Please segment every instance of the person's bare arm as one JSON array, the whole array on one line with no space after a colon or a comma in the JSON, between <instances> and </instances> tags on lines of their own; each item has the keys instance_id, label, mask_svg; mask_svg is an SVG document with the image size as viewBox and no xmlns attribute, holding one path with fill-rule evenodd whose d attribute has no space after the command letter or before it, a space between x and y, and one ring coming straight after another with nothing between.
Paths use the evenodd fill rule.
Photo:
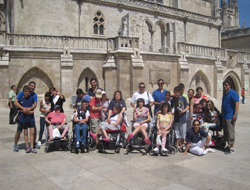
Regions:
<instances>
[{"instance_id":1,"label":"person's bare arm","mask_svg":"<svg viewBox=\"0 0 250 190\"><path fill-rule=\"evenodd\" d=\"M167 132L168 128L169 130L172 124L173 118L171 118L170 121L169 125L167 126L165 130L166 130Z\"/></svg>"},{"instance_id":2,"label":"person's bare arm","mask_svg":"<svg viewBox=\"0 0 250 190\"><path fill-rule=\"evenodd\" d=\"M66 118L63 118L63 122L61 124L58 128L59 129L61 129L64 124L65 124L66 120Z\"/></svg>"},{"instance_id":3,"label":"person's bare arm","mask_svg":"<svg viewBox=\"0 0 250 190\"><path fill-rule=\"evenodd\" d=\"M157 130L161 129L160 128L160 122L158 118L157 120L157 124L156 127L157 125Z\"/></svg>"},{"instance_id":4,"label":"person's bare arm","mask_svg":"<svg viewBox=\"0 0 250 190\"><path fill-rule=\"evenodd\" d=\"M149 110L147 113L147 119L143 121L140 122L140 125L144 123L145 123L149 122L151 118L150 115Z\"/></svg>"},{"instance_id":5,"label":"person's bare arm","mask_svg":"<svg viewBox=\"0 0 250 190\"><path fill-rule=\"evenodd\" d=\"M133 108L136 109L135 104L132 102L130 103Z\"/></svg>"},{"instance_id":6,"label":"person's bare arm","mask_svg":"<svg viewBox=\"0 0 250 190\"><path fill-rule=\"evenodd\" d=\"M119 115L117 120L116 123L112 123L111 125L118 126L120 123L122 118L121 115Z\"/></svg>"},{"instance_id":7,"label":"person's bare arm","mask_svg":"<svg viewBox=\"0 0 250 190\"><path fill-rule=\"evenodd\" d=\"M13 108L12 101L11 97L10 99L9 97L9 102L11 110Z\"/></svg>"},{"instance_id":8,"label":"person's bare arm","mask_svg":"<svg viewBox=\"0 0 250 190\"><path fill-rule=\"evenodd\" d=\"M186 145L186 148L183 154L183 155L187 155L187 152L191 143L192 142L188 142Z\"/></svg>"},{"instance_id":9,"label":"person's bare arm","mask_svg":"<svg viewBox=\"0 0 250 190\"><path fill-rule=\"evenodd\" d=\"M154 103L152 102L149 103L150 107L152 107Z\"/></svg>"},{"instance_id":10,"label":"person's bare arm","mask_svg":"<svg viewBox=\"0 0 250 190\"><path fill-rule=\"evenodd\" d=\"M233 117L233 119L231 120L236 121L239 108L239 102L235 102L235 111Z\"/></svg>"}]
</instances>

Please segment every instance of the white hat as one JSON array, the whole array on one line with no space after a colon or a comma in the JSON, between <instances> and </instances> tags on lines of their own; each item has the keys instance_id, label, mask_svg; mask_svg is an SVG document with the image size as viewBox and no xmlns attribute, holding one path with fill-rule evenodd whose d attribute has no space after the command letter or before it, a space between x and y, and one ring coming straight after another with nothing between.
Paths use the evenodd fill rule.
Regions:
<instances>
[{"instance_id":1,"label":"white hat","mask_svg":"<svg viewBox=\"0 0 250 190\"><path fill-rule=\"evenodd\" d=\"M107 93L104 91L102 91L102 95L105 94Z\"/></svg>"},{"instance_id":2,"label":"white hat","mask_svg":"<svg viewBox=\"0 0 250 190\"><path fill-rule=\"evenodd\" d=\"M96 91L96 95L94 95L98 98L101 98L102 96L102 90L98 89Z\"/></svg>"}]
</instances>

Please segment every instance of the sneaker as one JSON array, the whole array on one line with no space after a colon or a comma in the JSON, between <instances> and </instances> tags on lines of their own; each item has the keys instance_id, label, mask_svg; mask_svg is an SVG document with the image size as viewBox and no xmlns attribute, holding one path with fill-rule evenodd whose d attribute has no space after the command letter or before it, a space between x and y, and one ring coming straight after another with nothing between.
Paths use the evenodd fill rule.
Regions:
<instances>
[{"instance_id":1,"label":"sneaker","mask_svg":"<svg viewBox=\"0 0 250 190\"><path fill-rule=\"evenodd\" d=\"M153 154L159 154L159 148L157 147L152 150Z\"/></svg>"},{"instance_id":2,"label":"sneaker","mask_svg":"<svg viewBox=\"0 0 250 190\"><path fill-rule=\"evenodd\" d=\"M13 145L15 146L13 148L14 152L18 152L19 150L17 145Z\"/></svg>"},{"instance_id":3,"label":"sneaker","mask_svg":"<svg viewBox=\"0 0 250 190\"><path fill-rule=\"evenodd\" d=\"M34 145L35 149L40 149L40 145L37 143L35 143L35 147Z\"/></svg>"},{"instance_id":4,"label":"sneaker","mask_svg":"<svg viewBox=\"0 0 250 190\"><path fill-rule=\"evenodd\" d=\"M80 146L79 142L78 142L75 147L77 148L81 147Z\"/></svg>"},{"instance_id":5,"label":"sneaker","mask_svg":"<svg viewBox=\"0 0 250 190\"><path fill-rule=\"evenodd\" d=\"M232 154L234 153L234 149L230 148L230 150L224 153L227 155Z\"/></svg>"},{"instance_id":6,"label":"sneaker","mask_svg":"<svg viewBox=\"0 0 250 190\"><path fill-rule=\"evenodd\" d=\"M164 147L162 148L161 149L161 153L165 154L169 151Z\"/></svg>"},{"instance_id":7,"label":"sneaker","mask_svg":"<svg viewBox=\"0 0 250 190\"><path fill-rule=\"evenodd\" d=\"M41 141L38 141L37 144L39 146L41 146Z\"/></svg>"},{"instance_id":8,"label":"sneaker","mask_svg":"<svg viewBox=\"0 0 250 190\"><path fill-rule=\"evenodd\" d=\"M209 153L215 153L215 150L214 150L210 148L207 149Z\"/></svg>"},{"instance_id":9,"label":"sneaker","mask_svg":"<svg viewBox=\"0 0 250 190\"><path fill-rule=\"evenodd\" d=\"M80 144L83 146L85 146L85 143L83 142Z\"/></svg>"},{"instance_id":10,"label":"sneaker","mask_svg":"<svg viewBox=\"0 0 250 190\"><path fill-rule=\"evenodd\" d=\"M151 145L151 141L147 138L144 139L144 140L147 145L148 143L149 147Z\"/></svg>"}]
</instances>

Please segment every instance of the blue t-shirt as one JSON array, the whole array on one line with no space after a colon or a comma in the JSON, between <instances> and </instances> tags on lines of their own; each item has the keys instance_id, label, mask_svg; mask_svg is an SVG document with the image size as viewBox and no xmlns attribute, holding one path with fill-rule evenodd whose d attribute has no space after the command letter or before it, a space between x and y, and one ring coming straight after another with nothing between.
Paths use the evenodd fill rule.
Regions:
<instances>
[{"instance_id":1,"label":"blue t-shirt","mask_svg":"<svg viewBox=\"0 0 250 190\"><path fill-rule=\"evenodd\" d=\"M34 98L31 96L27 96L29 97L25 98L22 96L18 98L18 101L21 106L25 107L29 108L27 107L32 107L34 103ZM30 123L35 122L34 114L27 115L23 113L21 113L20 122L21 123Z\"/></svg>"},{"instance_id":2,"label":"blue t-shirt","mask_svg":"<svg viewBox=\"0 0 250 190\"><path fill-rule=\"evenodd\" d=\"M189 105L185 97L181 96L179 98L173 97L171 100L171 108L174 108L174 122L186 123L186 111L184 114L180 114L179 111L179 109L183 110ZM176 102L177 101L179 102Z\"/></svg>"},{"instance_id":3,"label":"blue t-shirt","mask_svg":"<svg viewBox=\"0 0 250 190\"><path fill-rule=\"evenodd\" d=\"M222 107L223 119L232 119L234 114L235 108L235 103L238 102L239 102L239 97L238 93L231 89L227 92L229 93L225 93L223 94L222 103Z\"/></svg>"},{"instance_id":4,"label":"blue t-shirt","mask_svg":"<svg viewBox=\"0 0 250 190\"><path fill-rule=\"evenodd\" d=\"M165 93L168 91L164 89L163 90L162 94L161 91L158 89L154 91L152 95L152 96L154 99L154 101L160 103L160 102L165 100ZM159 110L160 105L155 105L154 112L160 111Z\"/></svg>"},{"instance_id":5,"label":"blue t-shirt","mask_svg":"<svg viewBox=\"0 0 250 190\"><path fill-rule=\"evenodd\" d=\"M123 108L124 106L127 110L126 105L126 104L124 100L120 100L117 104L115 100L112 100L109 105L108 108L108 110L113 110L113 107L116 105L118 105L122 107Z\"/></svg>"},{"instance_id":6,"label":"blue t-shirt","mask_svg":"<svg viewBox=\"0 0 250 190\"><path fill-rule=\"evenodd\" d=\"M30 95L31 96L33 97L35 103L36 102L37 104L37 94L35 92L31 92ZM24 94L23 91L20 91L16 98L17 99L19 100L20 97L23 97Z\"/></svg>"},{"instance_id":7,"label":"blue t-shirt","mask_svg":"<svg viewBox=\"0 0 250 190\"><path fill-rule=\"evenodd\" d=\"M82 98L77 97L76 102L77 100L77 103L81 101L86 100L88 103L90 100L90 96L87 94Z\"/></svg>"},{"instance_id":8,"label":"blue t-shirt","mask_svg":"<svg viewBox=\"0 0 250 190\"><path fill-rule=\"evenodd\" d=\"M208 133L203 130L205 129L199 128L196 134L193 127L187 131L186 136L186 142L197 143L202 139L202 137L206 138L208 135Z\"/></svg>"}]
</instances>

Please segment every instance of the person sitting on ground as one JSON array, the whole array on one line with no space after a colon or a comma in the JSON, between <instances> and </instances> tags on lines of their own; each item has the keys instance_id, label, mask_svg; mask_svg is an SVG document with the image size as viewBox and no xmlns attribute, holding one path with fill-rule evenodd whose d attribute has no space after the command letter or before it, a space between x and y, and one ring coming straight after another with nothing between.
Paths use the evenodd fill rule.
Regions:
<instances>
[{"instance_id":1,"label":"person sitting on ground","mask_svg":"<svg viewBox=\"0 0 250 190\"><path fill-rule=\"evenodd\" d=\"M157 139L159 139L160 139L160 136L162 136L162 140L161 144L160 144L159 140L157 140L157 147L153 149L153 153L154 152L158 154L159 153L159 149L160 145L162 145L161 152L164 153L168 151L165 147L166 143L166 135L170 133L173 117L171 113L168 112L171 112L171 107L169 103L167 101L160 106L161 113L157 116Z\"/></svg>"},{"instance_id":2,"label":"person sitting on ground","mask_svg":"<svg viewBox=\"0 0 250 190\"><path fill-rule=\"evenodd\" d=\"M220 113L215 107L213 101L209 100L208 100L206 104L206 108L204 114L204 120L205 122L203 123L202 128L207 132L208 132L209 128L215 128L215 127L220 125L220 119L218 117ZM217 134L218 136L218 132L217 130Z\"/></svg>"},{"instance_id":3,"label":"person sitting on ground","mask_svg":"<svg viewBox=\"0 0 250 190\"><path fill-rule=\"evenodd\" d=\"M48 142L53 141L53 129L57 128L58 130L63 129L64 129L62 134L61 135L61 139L64 140L66 139L66 134L69 128L65 123L66 123L66 117L64 113L61 113L61 107L59 105L55 105L54 110L54 112L50 112L46 118L45 119L46 122L49 123L49 138Z\"/></svg>"},{"instance_id":4,"label":"person sitting on ground","mask_svg":"<svg viewBox=\"0 0 250 190\"><path fill-rule=\"evenodd\" d=\"M90 97L87 93L86 95L80 87L76 92L77 96L75 104L73 113L75 113L77 111L77 107L80 107L81 106L81 102L84 100L86 100L88 105L89 105Z\"/></svg>"},{"instance_id":5,"label":"person sitting on ground","mask_svg":"<svg viewBox=\"0 0 250 190\"><path fill-rule=\"evenodd\" d=\"M144 137L144 141L149 145L151 145L151 143L147 136L147 134L146 130L148 126L148 122L149 122L151 118L149 113L149 109L146 107L145 106L145 102L143 98L139 98L137 101L137 107L134 111L133 118L134 116L134 131L128 135L127 142L129 142L133 136L140 132L141 132Z\"/></svg>"},{"instance_id":6,"label":"person sitting on ground","mask_svg":"<svg viewBox=\"0 0 250 190\"><path fill-rule=\"evenodd\" d=\"M30 87L27 85L26 84L23 88L23 96L21 96L18 98L19 108L22 109L18 112L21 112L20 121L20 127L19 125L20 130L24 129L24 138L26 146L26 150L25 148L26 153L32 152L33 153L37 153L37 151L33 148L34 146L34 142L35 124L34 111L33 109L27 110L30 108L34 105L35 102L33 97L31 96L30 95ZM28 136L28 127L30 130L30 147L29 149Z\"/></svg>"},{"instance_id":7,"label":"person sitting on ground","mask_svg":"<svg viewBox=\"0 0 250 190\"><path fill-rule=\"evenodd\" d=\"M40 113L41 111L40 120L40 127L39 138L38 145L41 146L41 143L44 130L44 128L45 124L48 128L49 124L45 121L46 116L51 112L51 106L50 97L51 97L49 92L46 92L45 95L45 99L40 102Z\"/></svg>"},{"instance_id":8,"label":"person sitting on ground","mask_svg":"<svg viewBox=\"0 0 250 190\"><path fill-rule=\"evenodd\" d=\"M86 142L87 126L87 121L89 120L89 116L90 116L88 109L87 111L88 101L84 100L82 101L81 102L81 109L78 110L74 116L75 127L76 141L76 148L79 148L80 146L80 141L82 146L85 146ZM80 133L80 129L82 129L82 137L81 139Z\"/></svg>"},{"instance_id":9,"label":"person sitting on ground","mask_svg":"<svg viewBox=\"0 0 250 190\"><path fill-rule=\"evenodd\" d=\"M103 109L101 110L102 120L103 121L105 121L107 119L108 115L108 109L110 101L107 99L107 96L105 91L102 91L102 98L101 98Z\"/></svg>"},{"instance_id":10,"label":"person sitting on ground","mask_svg":"<svg viewBox=\"0 0 250 190\"><path fill-rule=\"evenodd\" d=\"M209 147L209 143L211 139L211 135L208 133L203 130L205 129L200 128L201 122L198 120L194 120L193 125L193 127L187 132L186 137L186 141L187 143L186 148L183 154L184 155L186 155L188 150L192 153L198 155L204 155L208 153L209 152L216 152L210 148Z\"/></svg>"},{"instance_id":11,"label":"person sitting on ground","mask_svg":"<svg viewBox=\"0 0 250 190\"><path fill-rule=\"evenodd\" d=\"M119 113L121 112L122 108L121 106L117 105L115 105L113 111L113 113L110 118L110 124L106 122L101 122L95 134L94 133L90 131L90 133L93 139L97 141L96 142L98 145L98 140L97 136L100 131L102 132L102 136L105 137L101 140L108 141L109 141L109 139L106 130L119 130L121 126L121 123L122 117Z\"/></svg>"}]
</instances>

